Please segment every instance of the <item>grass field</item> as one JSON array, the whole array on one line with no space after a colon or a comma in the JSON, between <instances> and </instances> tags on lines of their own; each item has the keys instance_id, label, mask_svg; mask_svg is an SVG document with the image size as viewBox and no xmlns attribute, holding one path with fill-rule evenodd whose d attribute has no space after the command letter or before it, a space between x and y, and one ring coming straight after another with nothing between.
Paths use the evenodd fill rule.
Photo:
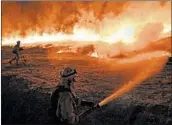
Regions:
<instances>
[{"instance_id":1,"label":"grass field","mask_svg":"<svg viewBox=\"0 0 172 125\"><path fill-rule=\"evenodd\" d=\"M79 73L76 84L76 92L80 98L86 99L91 101L98 102L107 97L116 91L138 74L139 72L144 70L151 62L151 60L145 61L141 61L133 63L121 64L116 62L122 60L119 58L112 61L106 61L102 59L94 58L84 55L79 55L71 53L62 54L54 53L60 48L53 48L53 49L37 47L29 48L25 48L21 55L25 57L26 62L21 61L19 66L7 64L8 59L12 57L11 51L12 47L3 47L2 74L1 73L2 83L2 123L7 123L50 123L47 113L47 109L50 105L49 98L50 94L59 81L59 70L66 66L71 66L76 67ZM137 125L172 125L172 82L171 73L172 69L171 65L163 64L161 71L144 80L141 85L139 85L110 103L87 116L85 120L82 121L81 125L130 125L128 124ZM82 112L89 107L79 107L77 113ZM156 59L155 63L162 60Z\"/></svg>"}]
</instances>

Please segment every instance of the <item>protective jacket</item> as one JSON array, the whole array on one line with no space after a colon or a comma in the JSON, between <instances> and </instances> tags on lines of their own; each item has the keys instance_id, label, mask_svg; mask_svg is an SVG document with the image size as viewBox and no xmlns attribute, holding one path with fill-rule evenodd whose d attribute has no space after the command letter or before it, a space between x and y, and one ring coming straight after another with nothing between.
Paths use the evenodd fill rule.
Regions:
<instances>
[{"instance_id":1,"label":"protective jacket","mask_svg":"<svg viewBox=\"0 0 172 125\"><path fill-rule=\"evenodd\" d=\"M56 90L52 93L51 98L51 105L53 112L54 117L60 121L60 122L64 123L75 124L79 122L79 119L77 115L75 115L74 110L75 110L77 106L81 104L81 100L68 88L66 88L63 86L57 86Z\"/></svg>"}]
</instances>

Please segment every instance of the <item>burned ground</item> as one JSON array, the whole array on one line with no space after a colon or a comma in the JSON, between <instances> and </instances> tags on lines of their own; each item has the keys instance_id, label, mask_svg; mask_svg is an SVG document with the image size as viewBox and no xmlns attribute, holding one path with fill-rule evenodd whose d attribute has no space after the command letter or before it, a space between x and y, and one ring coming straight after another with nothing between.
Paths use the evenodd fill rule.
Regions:
<instances>
[{"instance_id":1,"label":"burned ground","mask_svg":"<svg viewBox=\"0 0 172 125\"><path fill-rule=\"evenodd\" d=\"M26 49L23 55L28 58L26 64L21 64L18 66L6 64L7 59L11 57L10 50L12 48L3 48L5 58L2 63L2 76L1 74L2 82L2 124L33 123L39 123L44 124L52 122L48 119L47 109L50 105L49 98L50 94L59 81L58 76L58 71L62 68L67 65L71 65L76 66L80 73L78 79L76 86L76 91L80 97L89 100L93 101L98 102L106 97L122 86L122 83L127 79L123 79L121 74L107 68L106 64L94 58L69 56L65 55L61 56L60 54L56 57L51 59L46 56L46 49L36 48L38 49ZM170 64L164 66L163 70L159 73L148 79L141 85L135 88L131 91L123 96L120 97L109 104L95 111L86 117L86 119L82 121L81 125L125 125L129 124L134 125L172 125L172 92L171 74L172 68ZM80 113L89 107L84 107L78 109Z\"/></svg>"}]
</instances>

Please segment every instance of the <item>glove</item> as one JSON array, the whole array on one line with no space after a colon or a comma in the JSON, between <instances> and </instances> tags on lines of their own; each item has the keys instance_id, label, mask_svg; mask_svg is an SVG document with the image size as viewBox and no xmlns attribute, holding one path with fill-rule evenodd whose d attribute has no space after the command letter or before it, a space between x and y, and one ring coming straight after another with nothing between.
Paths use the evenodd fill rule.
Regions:
<instances>
[{"instance_id":1,"label":"glove","mask_svg":"<svg viewBox=\"0 0 172 125\"><path fill-rule=\"evenodd\" d=\"M87 101L83 100L82 102L81 100L81 104L82 106L86 106L93 107L95 105L94 102Z\"/></svg>"},{"instance_id":2,"label":"glove","mask_svg":"<svg viewBox=\"0 0 172 125\"><path fill-rule=\"evenodd\" d=\"M100 108L100 105L98 104L96 104L92 107L93 109Z\"/></svg>"}]
</instances>

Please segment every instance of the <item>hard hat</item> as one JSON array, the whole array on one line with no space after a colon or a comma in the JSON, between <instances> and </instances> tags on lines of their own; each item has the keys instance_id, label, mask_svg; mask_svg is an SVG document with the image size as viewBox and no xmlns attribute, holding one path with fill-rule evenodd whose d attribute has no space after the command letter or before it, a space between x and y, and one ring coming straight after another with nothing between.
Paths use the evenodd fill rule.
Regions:
<instances>
[{"instance_id":1,"label":"hard hat","mask_svg":"<svg viewBox=\"0 0 172 125\"><path fill-rule=\"evenodd\" d=\"M68 67L64 68L61 72L60 70L60 76L63 77L68 77L72 75L77 74L77 72L75 68Z\"/></svg>"}]
</instances>

